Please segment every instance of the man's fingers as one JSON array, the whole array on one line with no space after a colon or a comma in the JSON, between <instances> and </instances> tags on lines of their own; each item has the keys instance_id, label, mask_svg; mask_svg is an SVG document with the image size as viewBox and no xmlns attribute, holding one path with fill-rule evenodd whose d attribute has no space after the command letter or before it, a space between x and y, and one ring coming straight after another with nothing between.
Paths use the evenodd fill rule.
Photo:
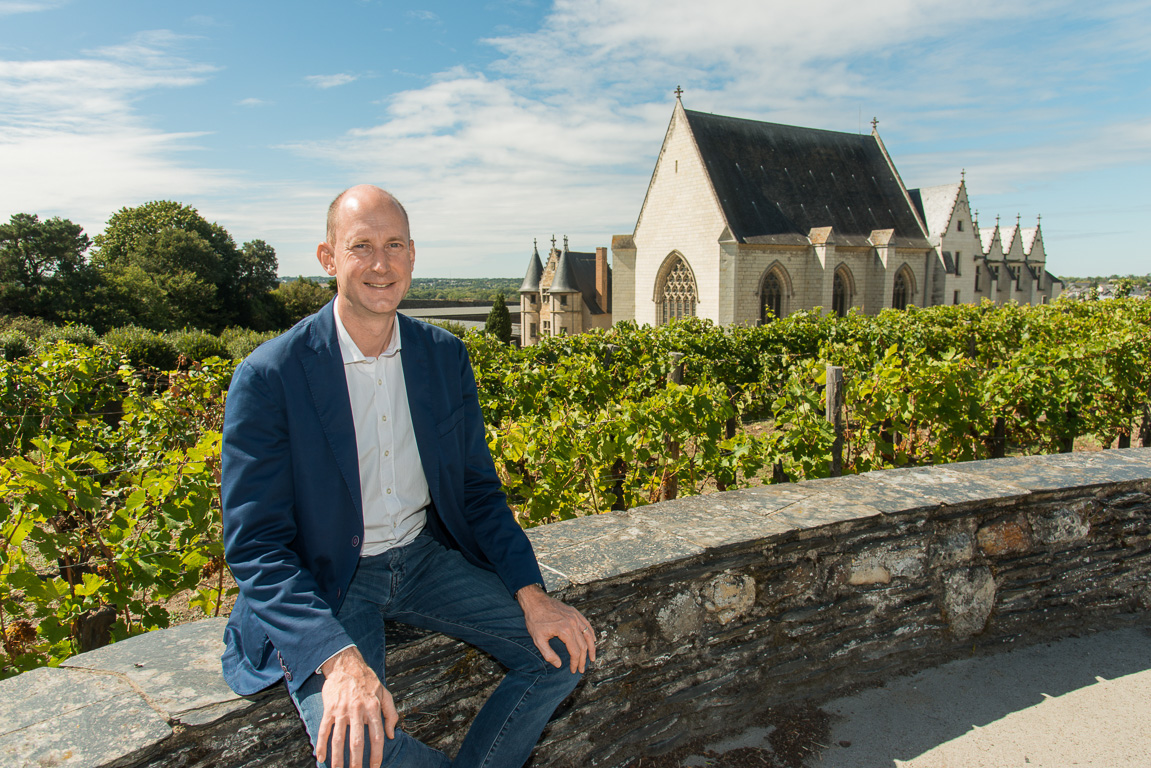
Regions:
<instances>
[{"instance_id":1,"label":"man's fingers","mask_svg":"<svg viewBox=\"0 0 1151 768\"><path fill-rule=\"evenodd\" d=\"M384 750L384 723L377 719L373 718L368 722L368 728L370 744L370 768L381 768Z\"/></svg>"},{"instance_id":2,"label":"man's fingers","mask_svg":"<svg viewBox=\"0 0 1151 768\"><path fill-rule=\"evenodd\" d=\"M338 725L332 729L330 762L331 768L344 768L344 751L347 728L345 725Z\"/></svg>"},{"instance_id":3,"label":"man's fingers","mask_svg":"<svg viewBox=\"0 0 1151 768\"><path fill-rule=\"evenodd\" d=\"M348 768L364 768L363 763L364 741L365 724L357 718L354 718L348 728L349 737L348 740L348 749L350 760ZM339 768L334 765L333 768Z\"/></svg>"},{"instance_id":4,"label":"man's fingers","mask_svg":"<svg viewBox=\"0 0 1151 768\"><path fill-rule=\"evenodd\" d=\"M317 738L317 744L315 754L317 761L321 763L326 761L328 740L332 730L332 719L326 710L322 718Z\"/></svg>"},{"instance_id":5,"label":"man's fingers","mask_svg":"<svg viewBox=\"0 0 1151 768\"><path fill-rule=\"evenodd\" d=\"M399 716L395 706L393 698L387 690L383 689L381 698L381 709L383 713L383 727L388 739L395 739L395 729L399 721Z\"/></svg>"}]
</instances>

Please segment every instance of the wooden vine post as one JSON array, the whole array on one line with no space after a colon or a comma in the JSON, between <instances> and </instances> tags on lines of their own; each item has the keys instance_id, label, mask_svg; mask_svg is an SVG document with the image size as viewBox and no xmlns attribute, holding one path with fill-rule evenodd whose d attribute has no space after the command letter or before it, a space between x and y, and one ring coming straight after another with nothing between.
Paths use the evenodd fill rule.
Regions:
<instances>
[{"instance_id":1,"label":"wooden vine post","mask_svg":"<svg viewBox=\"0 0 1151 768\"><path fill-rule=\"evenodd\" d=\"M843 455L845 424L844 414L843 367L828 364L826 368L826 405L825 414L828 421L832 423L836 435L832 447L832 455L829 464L829 473L831 477L838 477L842 475L843 467Z\"/></svg>"}]
</instances>

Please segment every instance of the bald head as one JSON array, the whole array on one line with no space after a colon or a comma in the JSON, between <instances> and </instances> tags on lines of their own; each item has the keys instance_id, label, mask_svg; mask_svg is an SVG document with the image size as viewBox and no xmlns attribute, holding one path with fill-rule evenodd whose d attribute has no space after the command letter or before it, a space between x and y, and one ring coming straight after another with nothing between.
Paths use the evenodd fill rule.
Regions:
<instances>
[{"instance_id":1,"label":"bald head","mask_svg":"<svg viewBox=\"0 0 1151 768\"><path fill-rule=\"evenodd\" d=\"M326 224L326 243L334 244L341 217L341 213L346 205L359 207L366 203L376 202L382 199L389 201L401 212L405 223L410 231L410 222L405 208L392 194L381 188L373 185L357 185L344 190L333 200L328 209Z\"/></svg>"}]
</instances>

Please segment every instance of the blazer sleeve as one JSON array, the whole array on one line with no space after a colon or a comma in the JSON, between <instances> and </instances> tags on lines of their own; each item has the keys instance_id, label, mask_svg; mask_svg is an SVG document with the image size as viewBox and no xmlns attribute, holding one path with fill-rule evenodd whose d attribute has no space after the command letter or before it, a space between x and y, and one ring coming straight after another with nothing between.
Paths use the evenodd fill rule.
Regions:
<instances>
[{"instance_id":1,"label":"blazer sleeve","mask_svg":"<svg viewBox=\"0 0 1151 768\"><path fill-rule=\"evenodd\" d=\"M238 366L227 396L222 447L222 502L225 555L252 620L239 628L248 658L258 660L261 631L270 640L290 689L295 690L327 658L352 642L335 617L331 606L322 597L314 575L305 566L301 557L293 472L293 447L289 439L288 415L283 386L270 386L265 373L245 361Z\"/></svg>"}]
</instances>

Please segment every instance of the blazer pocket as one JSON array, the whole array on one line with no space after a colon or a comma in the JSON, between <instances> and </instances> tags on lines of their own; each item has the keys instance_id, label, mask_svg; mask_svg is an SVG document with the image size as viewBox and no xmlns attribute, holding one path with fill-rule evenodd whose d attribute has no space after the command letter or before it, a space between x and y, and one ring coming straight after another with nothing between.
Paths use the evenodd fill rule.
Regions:
<instances>
[{"instance_id":1,"label":"blazer pocket","mask_svg":"<svg viewBox=\"0 0 1151 768\"><path fill-rule=\"evenodd\" d=\"M463 422L465 408L462 403L446 418L437 424L437 432L439 437L446 437L457 429Z\"/></svg>"}]
</instances>

